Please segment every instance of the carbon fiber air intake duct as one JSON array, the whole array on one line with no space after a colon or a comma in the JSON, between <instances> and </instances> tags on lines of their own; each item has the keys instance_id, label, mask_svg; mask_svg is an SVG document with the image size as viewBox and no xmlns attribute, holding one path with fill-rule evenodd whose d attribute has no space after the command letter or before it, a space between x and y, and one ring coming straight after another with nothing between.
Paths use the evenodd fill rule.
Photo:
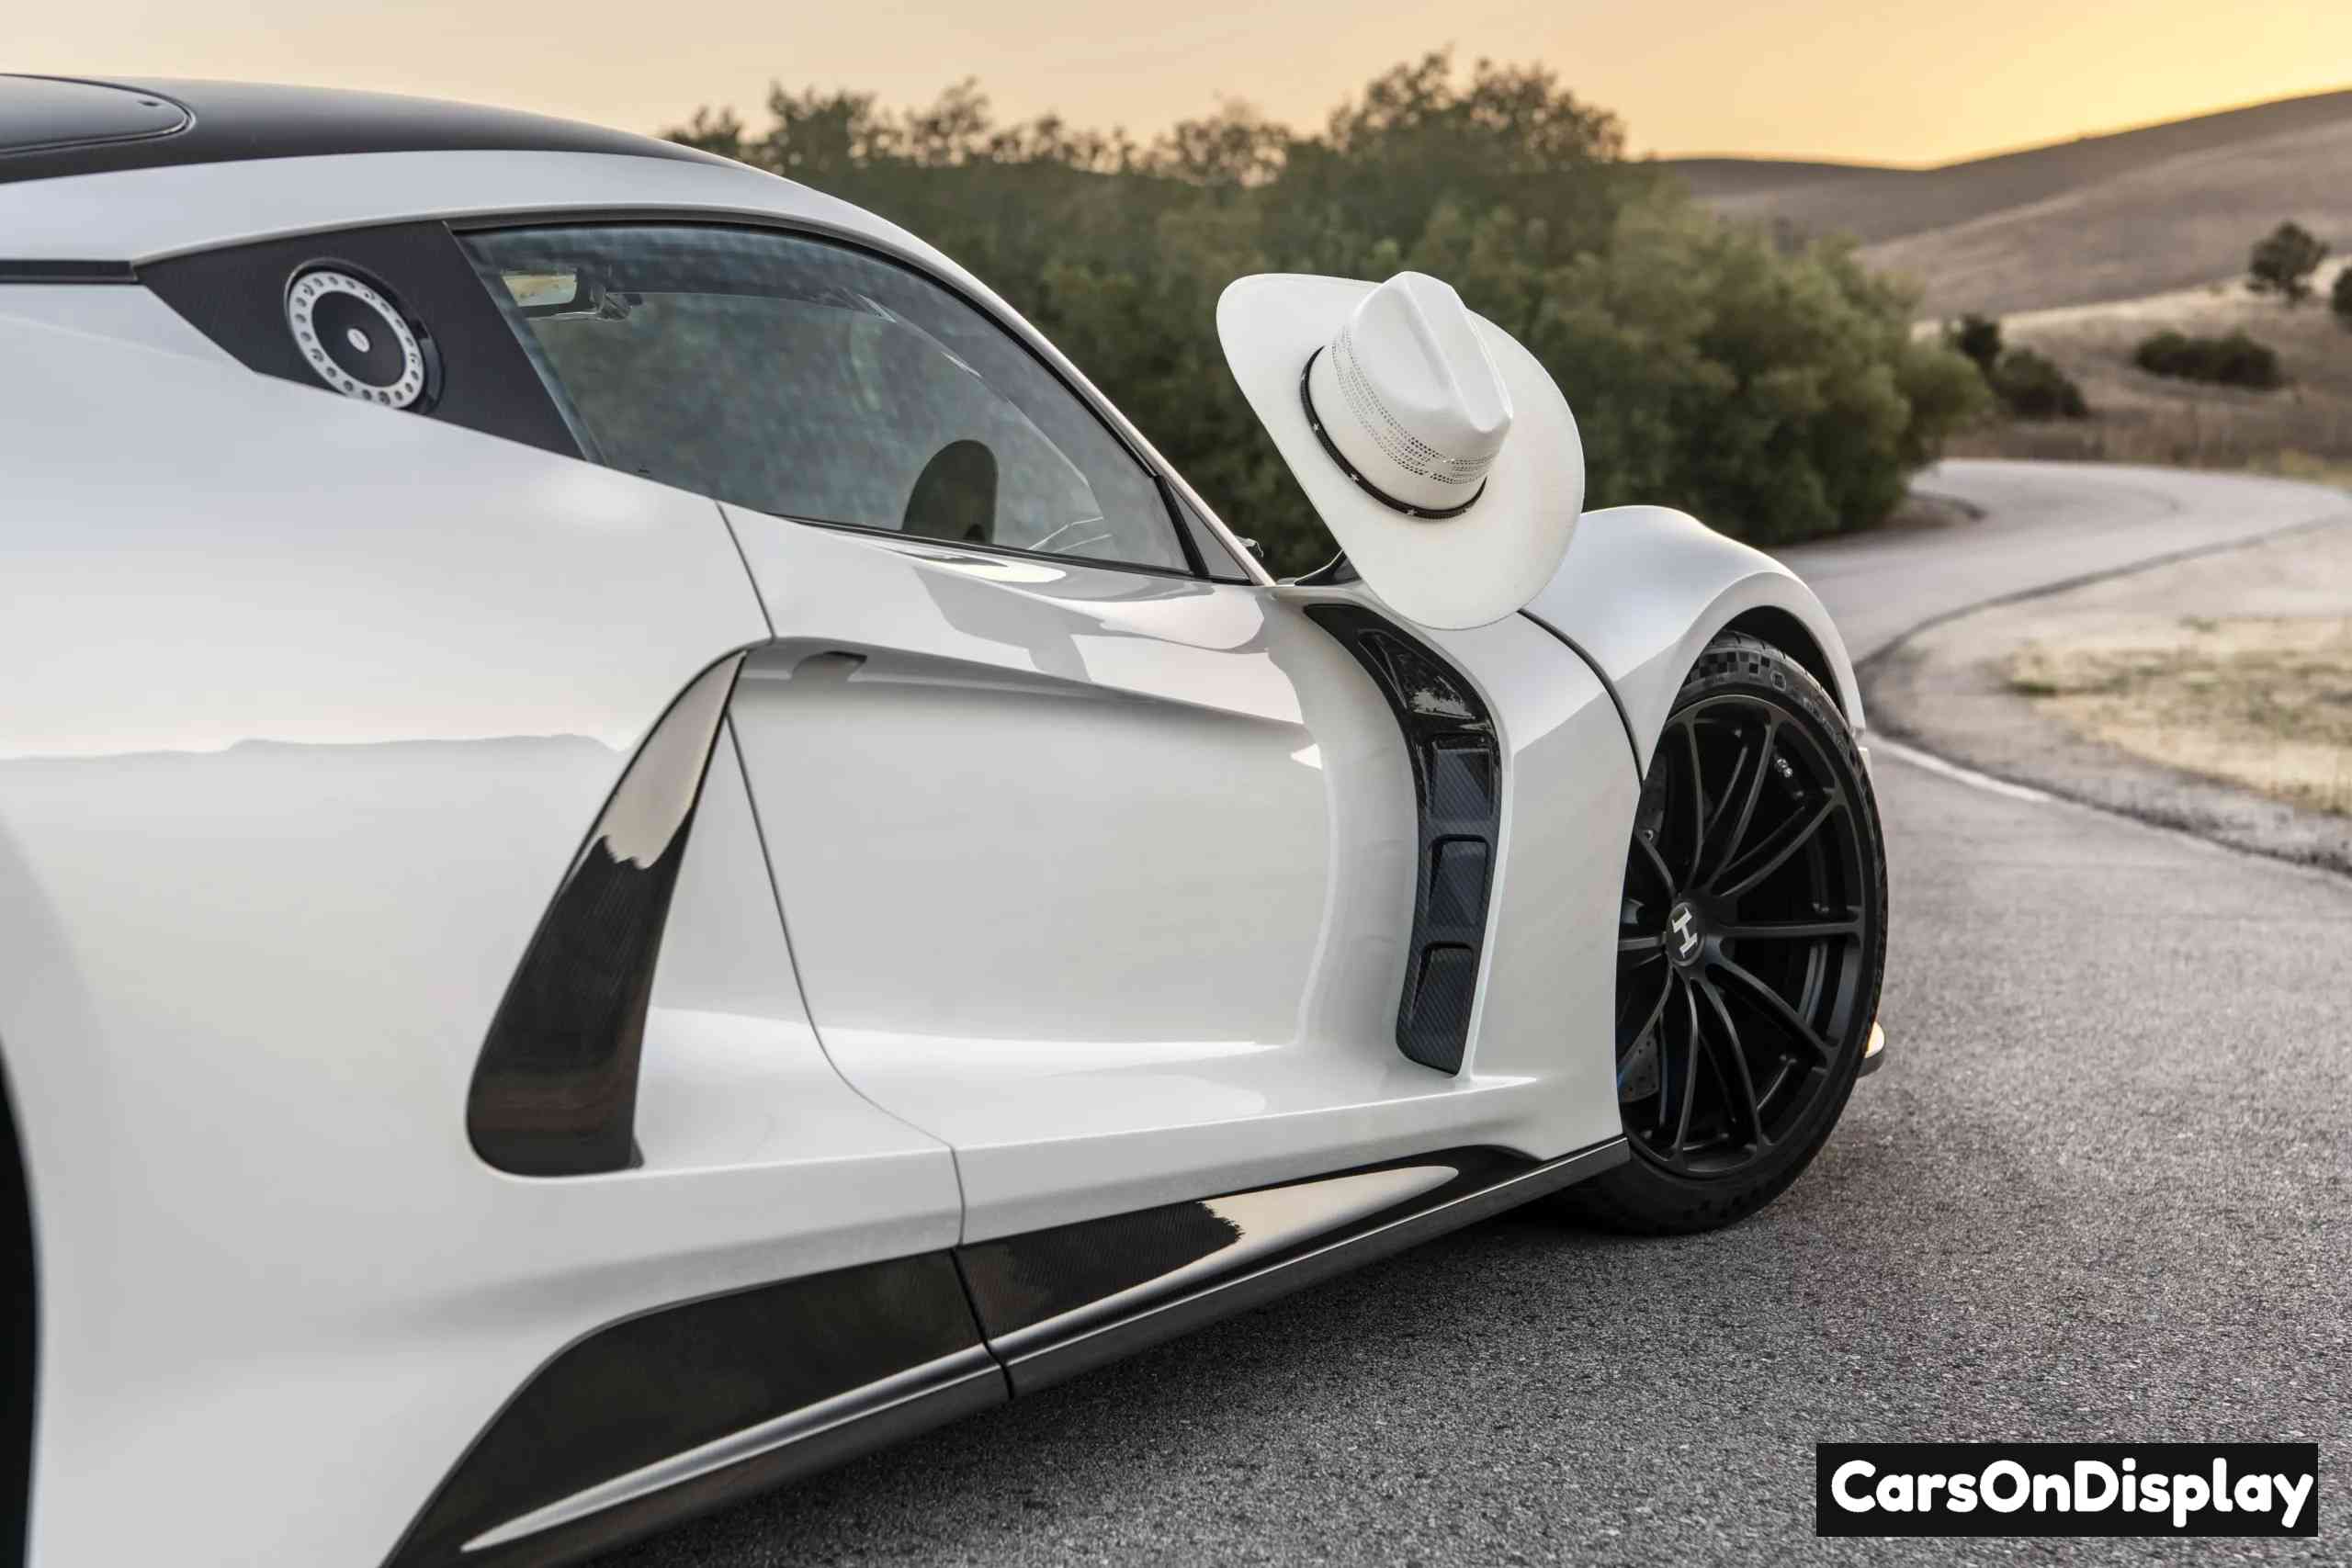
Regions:
<instances>
[{"instance_id":1,"label":"carbon fiber air intake duct","mask_svg":"<svg viewBox=\"0 0 2352 1568\"><path fill-rule=\"evenodd\" d=\"M1379 615L1360 606L1317 603L1305 613L1341 643L1379 685L1403 733L1416 791L1419 848L1414 919L1395 1038L1406 1058L1444 1073L1459 1073L1464 1058L1485 942L1500 825L1501 751L1494 720L1473 684L1437 650Z\"/></svg>"},{"instance_id":2,"label":"carbon fiber air intake duct","mask_svg":"<svg viewBox=\"0 0 2352 1568\"><path fill-rule=\"evenodd\" d=\"M478 1061L468 1101L468 1134L478 1155L495 1168L521 1176L560 1177L624 1170L637 1162L633 1128L645 1023L663 931L704 780L743 655L736 654L708 668L676 698L628 765L544 916L499 1008Z\"/></svg>"}]
</instances>

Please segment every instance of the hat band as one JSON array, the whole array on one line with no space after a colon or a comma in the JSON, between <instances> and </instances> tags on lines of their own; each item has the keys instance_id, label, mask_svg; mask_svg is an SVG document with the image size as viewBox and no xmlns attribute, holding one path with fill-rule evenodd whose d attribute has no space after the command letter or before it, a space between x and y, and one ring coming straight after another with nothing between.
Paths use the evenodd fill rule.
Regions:
<instances>
[{"instance_id":1,"label":"hat band","mask_svg":"<svg viewBox=\"0 0 2352 1568\"><path fill-rule=\"evenodd\" d=\"M1309 384L1313 366L1324 349L1319 345L1303 367L1299 385L1299 394L1306 420L1323 450L1352 482L1373 499L1403 514L1423 520L1445 520L1459 516L1475 505L1487 486L1482 479L1476 491L1459 505L1441 510L1416 506L1393 497L1377 487L1343 455L1329 434L1314 403Z\"/></svg>"}]
</instances>

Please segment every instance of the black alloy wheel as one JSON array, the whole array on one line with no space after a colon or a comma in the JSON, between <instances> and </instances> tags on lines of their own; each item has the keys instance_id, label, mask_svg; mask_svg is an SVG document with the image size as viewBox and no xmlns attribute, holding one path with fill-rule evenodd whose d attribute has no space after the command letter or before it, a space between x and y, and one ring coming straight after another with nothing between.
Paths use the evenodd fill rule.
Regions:
<instances>
[{"instance_id":1,"label":"black alloy wheel","mask_svg":"<svg viewBox=\"0 0 2352 1568\"><path fill-rule=\"evenodd\" d=\"M1832 698L1794 660L1758 639L1730 634L1713 641L1687 681L1655 750L1636 811L1618 928L1616 1037L1618 1097L1634 1161L1586 1187L1573 1207L1622 1229L1683 1232L1728 1224L1770 1201L1810 1162L1841 1111L1876 1013L1884 948L1885 874L1876 803L1849 730Z\"/></svg>"}]
</instances>

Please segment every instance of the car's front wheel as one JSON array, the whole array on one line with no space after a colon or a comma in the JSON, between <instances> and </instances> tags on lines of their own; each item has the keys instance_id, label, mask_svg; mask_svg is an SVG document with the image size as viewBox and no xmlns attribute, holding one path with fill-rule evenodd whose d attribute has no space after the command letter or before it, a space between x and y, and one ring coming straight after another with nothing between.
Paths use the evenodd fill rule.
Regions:
<instances>
[{"instance_id":1,"label":"car's front wheel","mask_svg":"<svg viewBox=\"0 0 2352 1568\"><path fill-rule=\"evenodd\" d=\"M1871 785L1850 730L1831 696L1792 658L1754 637L1728 633L1713 640L1686 680L1653 755L1636 813L1621 906L1616 1010L1617 1086L1632 1160L1564 1195L1574 1211L1611 1228L1660 1235L1716 1228L1751 1213L1784 1190L1820 1149L1848 1100L1876 1014L1885 942L1886 881L1881 829Z\"/></svg>"}]
</instances>

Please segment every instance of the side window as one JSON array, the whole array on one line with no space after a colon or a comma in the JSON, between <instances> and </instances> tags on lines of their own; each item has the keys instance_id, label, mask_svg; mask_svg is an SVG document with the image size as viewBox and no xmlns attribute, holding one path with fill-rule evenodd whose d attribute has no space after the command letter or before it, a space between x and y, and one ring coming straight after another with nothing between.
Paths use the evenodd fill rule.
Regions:
<instances>
[{"instance_id":1,"label":"side window","mask_svg":"<svg viewBox=\"0 0 2352 1568\"><path fill-rule=\"evenodd\" d=\"M953 293L906 268L845 247L780 233L709 227L631 225L483 231L461 241L589 457L602 463L775 515L1182 571L1190 566L1153 477L1069 389L1011 335Z\"/></svg>"}]
</instances>

